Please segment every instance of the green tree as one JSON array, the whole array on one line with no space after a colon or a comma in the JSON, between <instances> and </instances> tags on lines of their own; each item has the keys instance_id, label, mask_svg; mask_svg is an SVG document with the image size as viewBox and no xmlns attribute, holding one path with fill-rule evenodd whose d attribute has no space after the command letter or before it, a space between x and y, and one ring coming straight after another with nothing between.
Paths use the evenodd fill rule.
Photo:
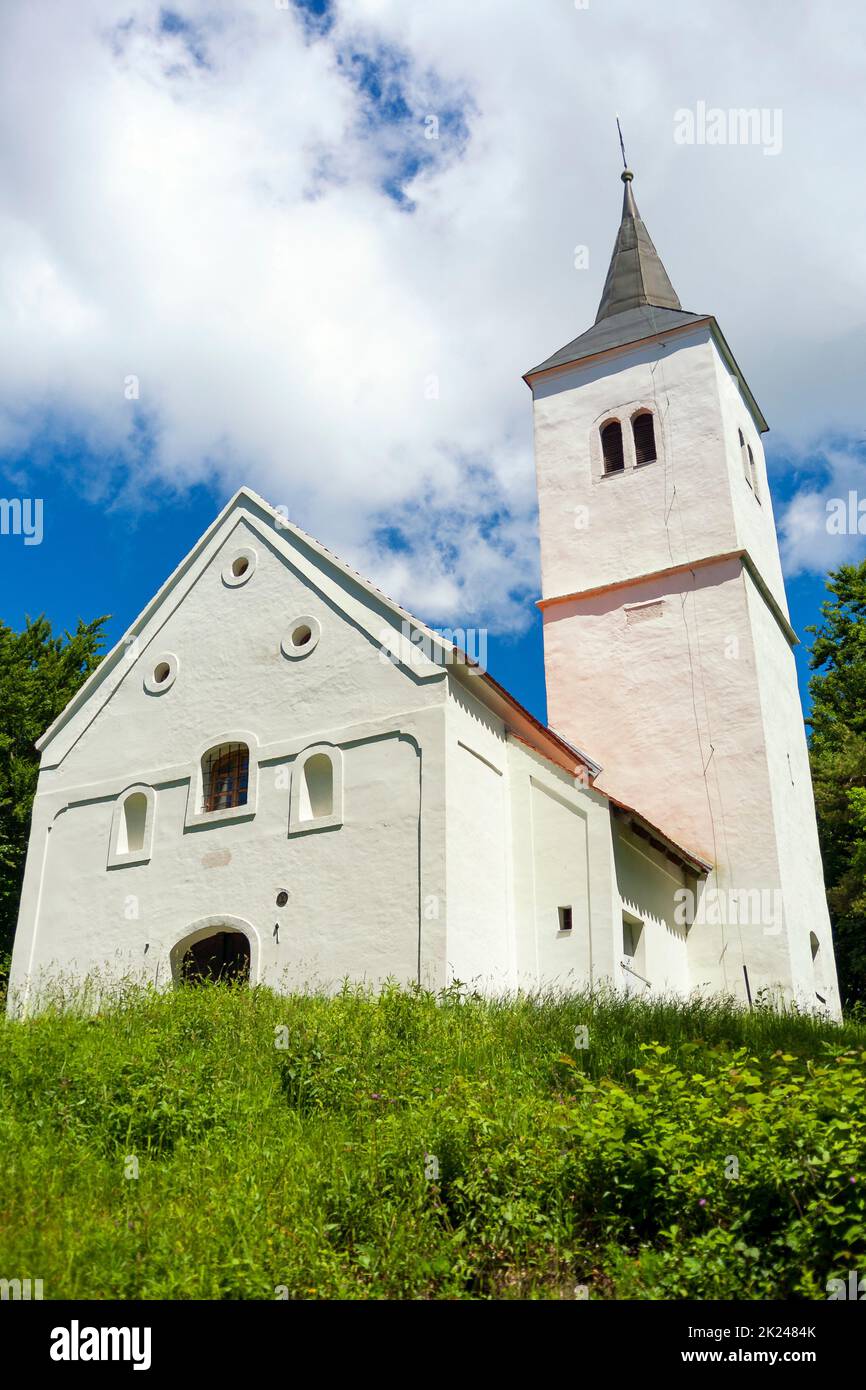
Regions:
<instances>
[{"instance_id":1,"label":"green tree","mask_svg":"<svg viewBox=\"0 0 866 1390\"><path fill-rule=\"evenodd\" d=\"M79 620L76 632L53 636L49 621L43 616L33 621L27 620L25 630L19 633L0 623L0 958L10 949L14 933L26 852L31 810L38 776L39 755L33 744L59 714L99 662L106 616L86 624Z\"/></svg>"},{"instance_id":2,"label":"green tree","mask_svg":"<svg viewBox=\"0 0 866 1390\"><path fill-rule=\"evenodd\" d=\"M810 753L820 836L843 1002L849 1005L866 998L866 560L859 565L845 565L828 576L827 589L831 597L822 604L822 624L807 630L816 635L810 652L812 711L810 721Z\"/></svg>"}]
</instances>

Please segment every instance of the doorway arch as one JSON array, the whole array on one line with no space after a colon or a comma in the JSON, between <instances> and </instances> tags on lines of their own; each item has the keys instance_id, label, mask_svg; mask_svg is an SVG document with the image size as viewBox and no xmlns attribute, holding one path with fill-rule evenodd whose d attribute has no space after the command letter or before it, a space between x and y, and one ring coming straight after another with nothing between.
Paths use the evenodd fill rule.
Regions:
<instances>
[{"instance_id":1,"label":"doorway arch","mask_svg":"<svg viewBox=\"0 0 866 1390\"><path fill-rule=\"evenodd\" d=\"M184 984L225 983L249 983L250 963L250 951L248 939L245 934L237 931L218 931L201 939L188 948L181 962L181 977Z\"/></svg>"},{"instance_id":2,"label":"doorway arch","mask_svg":"<svg viewBox=\"0 0 866 1390\"><path fill-rule=\"evenodd\" d=\"M170 950L170 963L173 982L177 985L186 982L201 982L223 979L244 979L250 986L258 982L260 965L260 945L257 931L243 919L228 915L216 915L197 921Z\"/></svg>"}]
</instances>

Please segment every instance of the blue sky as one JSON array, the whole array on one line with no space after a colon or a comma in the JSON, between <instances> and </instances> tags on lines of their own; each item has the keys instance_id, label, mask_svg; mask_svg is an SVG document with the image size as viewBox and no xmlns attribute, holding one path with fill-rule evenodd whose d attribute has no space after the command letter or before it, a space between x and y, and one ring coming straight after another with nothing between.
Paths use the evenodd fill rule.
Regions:
<instances>
[{"instance_id":1,"label":"blue sky","mask_svg":"<svg viewBox=\"0 0 866 1390\"><path fill-rule=\"evenodd\" d=\"M827 569L864 555L864 536L827 533L826 500L864 487L864 248L848 153L866 132L854 46L840 42L841 20L733 1L729 7L615 0L582 11L559 0L436 0L185 1L168 7L145 0L87 0L67 10L39 0L0 16L0 126L16 136L0 149L0 307L8 349L0 359L0 496L44 498L44 542L0 536L0 619L14 626L43 611L59 629L107 611L116 640L241 481L249 484L434 626L486 626L491 672L539 716L545 714L529 394L520 374L592 324L618 220L620 193L614 111L622 116L639 205L685 308L716 314L774 430L765 440L794 628L816 621ZM703 103L782 113L781 149L676 144L674 113ZM852 29L864 29L858 6L842 2ZM588 247L588 266L576 268L576 245Z\"/></svg>"}]
</instances>

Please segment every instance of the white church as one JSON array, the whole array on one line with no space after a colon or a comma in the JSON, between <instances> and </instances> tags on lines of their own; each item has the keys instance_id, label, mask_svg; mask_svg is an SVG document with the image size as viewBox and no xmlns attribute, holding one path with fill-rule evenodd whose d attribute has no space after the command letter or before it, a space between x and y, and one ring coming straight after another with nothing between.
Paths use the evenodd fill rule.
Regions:
<instances>
[{"instance_id":1,"label":"white church","mask_svg":"<svg viewBox=\"0 0 866 1390\"><path fill-rule=\"evenodd\" d=\"M839 1000L793 646L761 436L768 426L713 315L684 311L639 215L626 170L622 218L595 325L525 375L533 397L549 727L541 724L486 672L246 488L240 489L40 741L41 762L10 980L10 1010L36 1009L42 992L89 976L170 984L230 974L282 990L335 989L346 979L377 985L390 978L438 989L457 979L483 992L611 987L641 994L726 993L747 1004L770 998L839 1016Z\"/></svg>"}]
</instances>

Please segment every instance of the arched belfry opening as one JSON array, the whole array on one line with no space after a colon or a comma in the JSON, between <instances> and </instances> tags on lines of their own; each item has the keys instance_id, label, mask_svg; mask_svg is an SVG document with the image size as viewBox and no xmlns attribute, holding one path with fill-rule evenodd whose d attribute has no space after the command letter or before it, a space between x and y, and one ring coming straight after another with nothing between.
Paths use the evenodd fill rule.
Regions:
<instances>
[{"instance_id":1,"label":"arched belfry opening","mask_svg":"<svg viewBox=\"0 0 866 1390\"><path fill-rule=\"evenodd\" d=\"M624 456L622 430L621 423L617 420L612 420L605 424L601 431L601 439L605 473L624 471Z\"/></svg>"},{"instance_id":2,"label":"arched belfry opening","mask_svg":"<svg viewBox=\"0 0 866 1390\"><path fill-rule=\"evenodd\" d=\"M184 953L180 963L180 982L186 984L227 983L248 984L250 979L251 958L250 943L245 934L236 930L228 929L215 931L190 945Z\"/></svg>"}]
</instances>

